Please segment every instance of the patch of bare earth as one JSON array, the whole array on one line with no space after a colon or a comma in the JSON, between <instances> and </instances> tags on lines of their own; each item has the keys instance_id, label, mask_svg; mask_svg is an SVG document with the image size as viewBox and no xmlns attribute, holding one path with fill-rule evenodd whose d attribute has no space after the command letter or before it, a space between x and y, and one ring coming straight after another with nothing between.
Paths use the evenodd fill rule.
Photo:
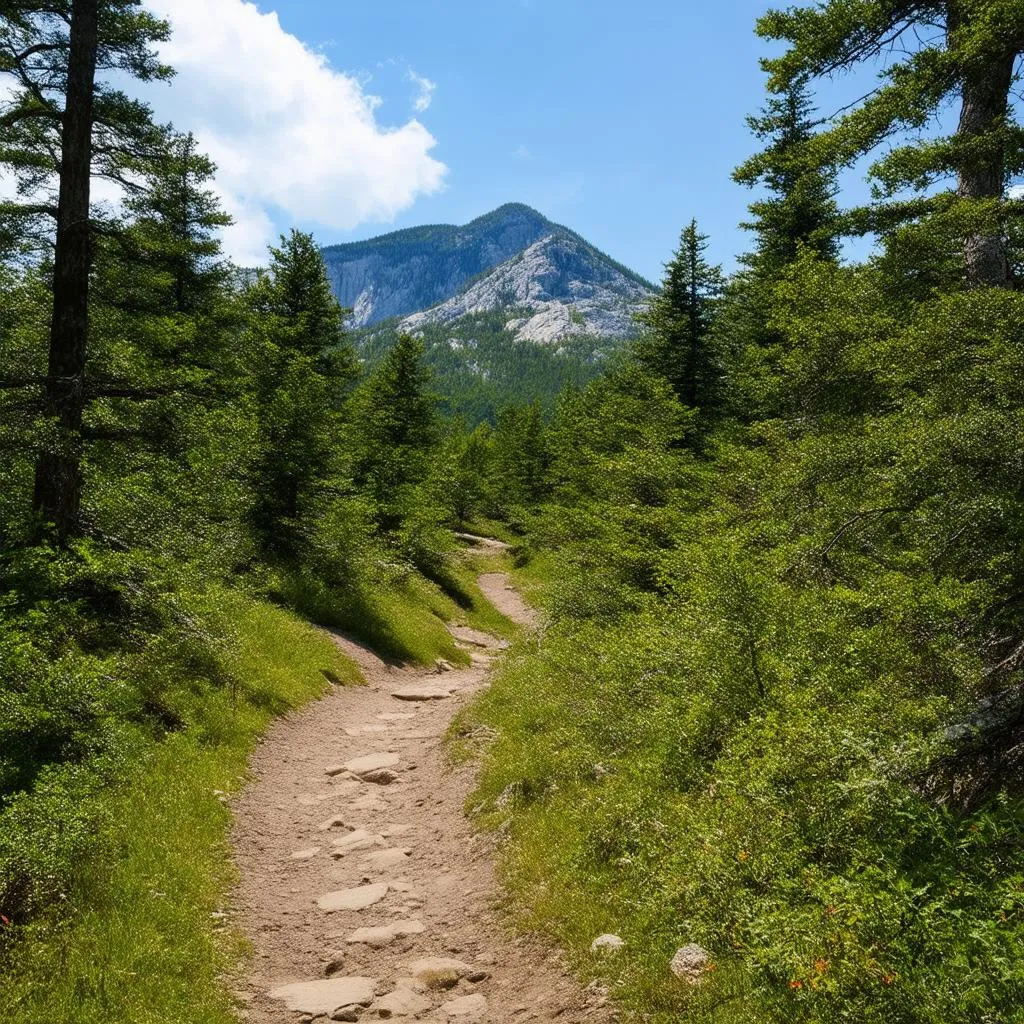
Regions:
<instances>
[{"instance_id":1,"label":"patch of bare earth","mask_svg":"<svg viewBox=\"0 0 1024 1024\"><path fill-rule=\"evenodd\" d=\"M443 737L455 714L487 680L488 664L502 643L476 631L455 627L452 631L473 655L472 668L435 673L385 664L370 651L339 636L338 642L361 663L368 686L338 689L302 711L276 723L252 759L254 781L235 802L234 846L241 879L233 900L238 926L254 945L253 967L238 993L242 1019L253 1024L293 1024L298 1021L400 1019L442 1022L600 1022L612 1019L599 994L586 991L566 973L550 950L507 933L495 908L499 898L490 840L473 834L462 809L473 784L473 768L451 769L444 762ZM489 573L479 581L487 594L505 613L529 625L532 614L501 573Z\"/></svg>"}]
</instances>

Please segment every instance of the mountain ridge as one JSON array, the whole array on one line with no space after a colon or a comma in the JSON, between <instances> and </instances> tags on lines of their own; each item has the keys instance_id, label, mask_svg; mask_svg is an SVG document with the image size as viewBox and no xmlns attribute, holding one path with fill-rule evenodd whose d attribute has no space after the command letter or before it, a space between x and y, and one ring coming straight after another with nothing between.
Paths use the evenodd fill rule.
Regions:
<instances>
[{"instance_id":1,"label":"mountain ridge","mask_svg":"<svg viewBox=\"0 0 1024 1024\"><path fill-rule=\"evenodd\" d=\"M356 242L324 247L323 254L332 288L342 305L351 310L350 325L359 329L395 318L407 318L441 306L471 289L497 269L545 239L562 239L565 255L573 254L577 269L581 271L581 287L586 295L590 283L602 276L598 268L606 268L618 277L613 289L622 293L623 314L612 326L616 335L628 333L635 304L656 289L649 281L595 247L570 228L554 222L524 203L508 203L463 225L435 224L408 228ZM550 300L571 304L575 297L570 292ZM604 301L615 304L611 294ZM539 337L528 340L553 340Z\"/></svg>"}]
</instances>

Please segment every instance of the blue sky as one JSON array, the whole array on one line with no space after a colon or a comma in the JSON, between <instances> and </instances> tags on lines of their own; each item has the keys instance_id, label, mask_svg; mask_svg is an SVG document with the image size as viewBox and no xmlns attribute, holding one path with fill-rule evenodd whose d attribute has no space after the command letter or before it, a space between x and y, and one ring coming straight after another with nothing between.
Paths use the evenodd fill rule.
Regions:
<instances>
[{"instance_id":1,"label":"blue sky","mask_svg":"<svg viewBox=\"0 0 1024 1024\"><path fill-rule=\"evenodd\" d=\"M757 61L769 50L753 31L763 0L721 0L713 4L662 0L381 0L375 3L329 0L146 0L149 6L170 19L175 34L165 56L180 72L174 83L147 92L159 115L195 132L219 165L219 189L237 224L226 236L227 251L242 264L258 262L277 233L295 225L313 231L322 244L354 240L421 223L463 223L505 202L520 201L573 228L617 259L656 280L684 225L694 215L711 238L711 255L730 269L749 242L739 226L751 194L730 180L731 170L756 147L744 119L764 102L764 77ZM824 87L821 103L826 110L864 90L864 75ZM852 194L864 195L862 173L849 176Z\"/></svg>"},{"instance_id":2,"label":"blue sky","mask_svg":"<svg viewBox=\"0 0 1024 1024\"><path fill-rule=\"evenodd\" d=\"M685 221L695 215L711 237L715 257L728 262L746 243L737 226L750 195L730 180L730 170L752 150L743 117L762 102L763 76L757 64L766 47L754 34L754 21L765 5L754 0L726 0L711 4L655 0L445 0L384 0L378 3L324 3L319 0L278 0L276 6L283 28L324 51L336 68L371 77L366 88L384 99L376 115L383 124L403 124L416 91L407 69L437 84L430 107L417 115L438 142L432 154L449 167L444 191L418 199L385 229L427 222L464 222L507 201L523 201L573 228L618 259L649 276L657 277ZM381 224L366 224L350 232L321 232L328 242L379 234Z\"/></svg>"}]
</instances>

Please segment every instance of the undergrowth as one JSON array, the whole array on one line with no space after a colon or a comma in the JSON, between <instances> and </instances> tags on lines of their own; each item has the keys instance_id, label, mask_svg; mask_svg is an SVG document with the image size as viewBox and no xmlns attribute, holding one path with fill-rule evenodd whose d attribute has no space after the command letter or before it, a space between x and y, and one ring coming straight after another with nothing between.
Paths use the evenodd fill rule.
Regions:
<instances>
[{"instance_id":1,"label":"undergrowth","mask_svg":"<svg viewBox=\"0 0 1024 1024\"><path fill-rule=\"evenodd\" d=\"M34 882L47 887L48 905L24 923L8 926L0 938L3 966L0 988L0 1019L18 1024L64 1021L103 1024L116 1020L138 1023L227 1024L236 1019L221 974L235 964L242 951L239 940L213 920L234 877L225 838L230 814L219 798L244 784L247 756L271 718L327 692L329 678L343 685L361 681L358 669L327 637L280 608L224 591L216 596L220 614L232 623L232 635L219 655L220 686L199 678L181 680L180 726L157 741L140 733L91 768L92 781L54 782L48 795L38 787L31 797L40 803L19 816L17 802L4 808L5 838L0 849L8 881L19 860L15 843L27 844L26 859L34 866L32 846L49 844L51 830L79 832L79 842L69 846L66 835L51 859L50 877ZM79 800L72 816L64 798ZM21 828L11 827L12 810Z\"/></svg>"}]
</instances>

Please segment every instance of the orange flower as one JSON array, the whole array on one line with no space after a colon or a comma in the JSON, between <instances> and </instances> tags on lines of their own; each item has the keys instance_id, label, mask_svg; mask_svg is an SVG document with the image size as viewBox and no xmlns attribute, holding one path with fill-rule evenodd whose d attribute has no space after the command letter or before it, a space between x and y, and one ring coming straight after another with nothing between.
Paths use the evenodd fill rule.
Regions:
<instances>
[{"instance_id":1,"label":"orange flower","mask_svg":"<svg viewBox=\"0 0 1024 1024\"><path fill-rule=\"evenodd\" d=\"M820 974L825 973L829 967L829 960L822 958L818 958L814 964L815 970Z\"/></svg>"},{"instance_id":2,"label":"orange flower","mask_svg":"<svg viewBox=\"0 0 1024 1024\"><path fill-rule=\"evenodd\" d=\"M883 985L890 985L894 983L897 979L897 975L885 973L882 977L882 981Z\"/></svg>"},{"instance_id":3,"label":"orange flower","mask_svg":"<svg viewBox=\"0 0 1024 1024\"><path fill-rule=\"evenodd\" d=\"M790 989L802 989L803 984L800 980L792 979L789 984Z\"/></svg>"},{"instance_id":4,"label":"orange flower","mask_svg":"<svg viewBox=\"0 0 1024 1024\"><path fill-rule=\"evenodd\" d=\"M737 855L739 862L744 862L749 859L750 855L748 851L742 850Z\"/></svg>"}]
</instances>

